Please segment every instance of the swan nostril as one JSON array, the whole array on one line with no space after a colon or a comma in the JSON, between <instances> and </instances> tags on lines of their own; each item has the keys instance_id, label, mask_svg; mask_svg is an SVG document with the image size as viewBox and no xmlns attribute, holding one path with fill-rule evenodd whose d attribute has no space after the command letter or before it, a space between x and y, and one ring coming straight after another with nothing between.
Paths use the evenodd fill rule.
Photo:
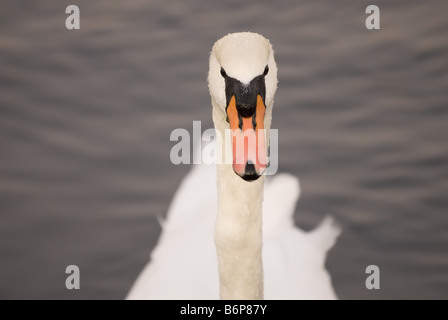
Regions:
<instances>
[{"instance_id":1,"label":"swan nostril","mask_svg":"<svg viewBox=\"0 0 448 320\"><path fill-rule=\"evenodd\" d=\"M256 113L255 111L254 114L252 116L252 124L254 129L257 128Z\"/></svg>"}]
</instances>

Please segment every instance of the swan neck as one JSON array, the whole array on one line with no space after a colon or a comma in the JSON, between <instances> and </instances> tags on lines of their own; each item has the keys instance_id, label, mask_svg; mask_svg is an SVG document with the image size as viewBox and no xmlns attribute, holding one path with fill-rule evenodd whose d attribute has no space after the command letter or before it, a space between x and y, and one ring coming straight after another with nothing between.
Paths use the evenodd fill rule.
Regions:
<instances>
[{"instance_id":1,"label":"swan neck","mask_svg":"<svg viewBox=\"0 0 448 320\"><path fill-rule=\"evenodd\" d=\"M218 212L215 230L215 241L217 252L220 283L220 293L221 299L243 299L247 300L263 299L263 275L262 252L262 209L264 182L265 176L251 182L247 182L235 174L231 164L222 163L217 165L218 203ZM224 112L214 106L213 117L216 130L220 131L220 136L223 137L227 127Z\"/></svg>"}]
</instances>

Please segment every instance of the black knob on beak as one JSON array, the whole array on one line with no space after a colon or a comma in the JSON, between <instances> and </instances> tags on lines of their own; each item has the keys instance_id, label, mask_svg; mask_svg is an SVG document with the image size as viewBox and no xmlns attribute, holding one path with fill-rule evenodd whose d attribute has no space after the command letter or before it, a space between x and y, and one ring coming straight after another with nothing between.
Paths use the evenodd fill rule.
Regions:
<instances>
[{"instance_id":1,"label":"black knob on beak","mask_svg":"<svg viewBox=\"0 0 448 320\"><path fill-rule=\"evenodd\" d=\"M266 92L265 85L265 79L263 74L254 78L250 83L246 84L242 83L236 79L226 76L225 78L226 88L226 92L227 106L234 95L236 102L236 107L238 112L241 117L246 118L251 117L255 114L257 103L257 98L259 94L264 101Z\"/></svg>"},{"instance_id":2,"label":"black knob on beak","mask_svg":"<svg viewBox=\"0 0 448 320\"><path fill-rule=\"evenodd\" d=\"M255 102L250 104L245 103L241 102L239 104L237 103L236 107L240 115L245 118L252 117L255 112L256 108L256 99Z\"/></svg>"}]
</instances>

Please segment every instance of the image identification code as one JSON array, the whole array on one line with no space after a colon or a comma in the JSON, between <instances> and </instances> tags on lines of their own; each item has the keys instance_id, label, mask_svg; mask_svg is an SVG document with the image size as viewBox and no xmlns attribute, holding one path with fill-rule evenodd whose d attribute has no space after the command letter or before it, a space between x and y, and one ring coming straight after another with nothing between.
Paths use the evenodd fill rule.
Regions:
<instances>
[{"instance_id":1,"label":"image identification code","mask_svg":"<svg viewBox=\"0 0 448 320\"><path fill-rule=\"evenodd\" d=\"M180 314L185 315L206 315L210 317L215 313L219 313L229 315L254 315L259 314L264 315L266 310L267 305L261 305L253 304L255 305L249 304L250 305L242 304L228 305L224 305L224 308L220 307L209 307L193 306L189 304L187 306L181 307Z\"/></svg>"}]
</instances>

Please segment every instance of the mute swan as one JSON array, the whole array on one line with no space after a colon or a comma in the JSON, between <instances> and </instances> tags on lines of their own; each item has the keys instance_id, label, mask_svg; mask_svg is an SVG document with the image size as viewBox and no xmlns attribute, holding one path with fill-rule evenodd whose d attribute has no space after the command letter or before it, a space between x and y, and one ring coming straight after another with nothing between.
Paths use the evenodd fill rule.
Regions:
<instances>
[{"instance_id":1,"label":"mute swan","mask_svg":"<svg viewBox=\"0 0 448 320\"><path fill-rule=\"evenodd\" d=\"M158 243L151 255L151 262L144 268L126 299L336 299L330 277L324 266L327 251L333 246L339 233L331 218L327 218L312 232L304 232L294 226L292 216L300 191L298 179L288 174L278 174L265 180L263 173L266 167L262 140L255 156L247 148L243 151L244 165L236 161L235 150L241 147L234 138L221 144L224 151L227 142L233 146L233 162L215 165L195 165L179 186L167 214L166 220L162 222L162 233ZM211 52L208 80L213 109L213 119L216 130L225 136L225 129L247 129L254 133L265 127L269 136L274 95L277 87L277 69L271 44L262 36L254 33L244 32L230 34L217 41Z\"/></svg>"}]
</instances>

